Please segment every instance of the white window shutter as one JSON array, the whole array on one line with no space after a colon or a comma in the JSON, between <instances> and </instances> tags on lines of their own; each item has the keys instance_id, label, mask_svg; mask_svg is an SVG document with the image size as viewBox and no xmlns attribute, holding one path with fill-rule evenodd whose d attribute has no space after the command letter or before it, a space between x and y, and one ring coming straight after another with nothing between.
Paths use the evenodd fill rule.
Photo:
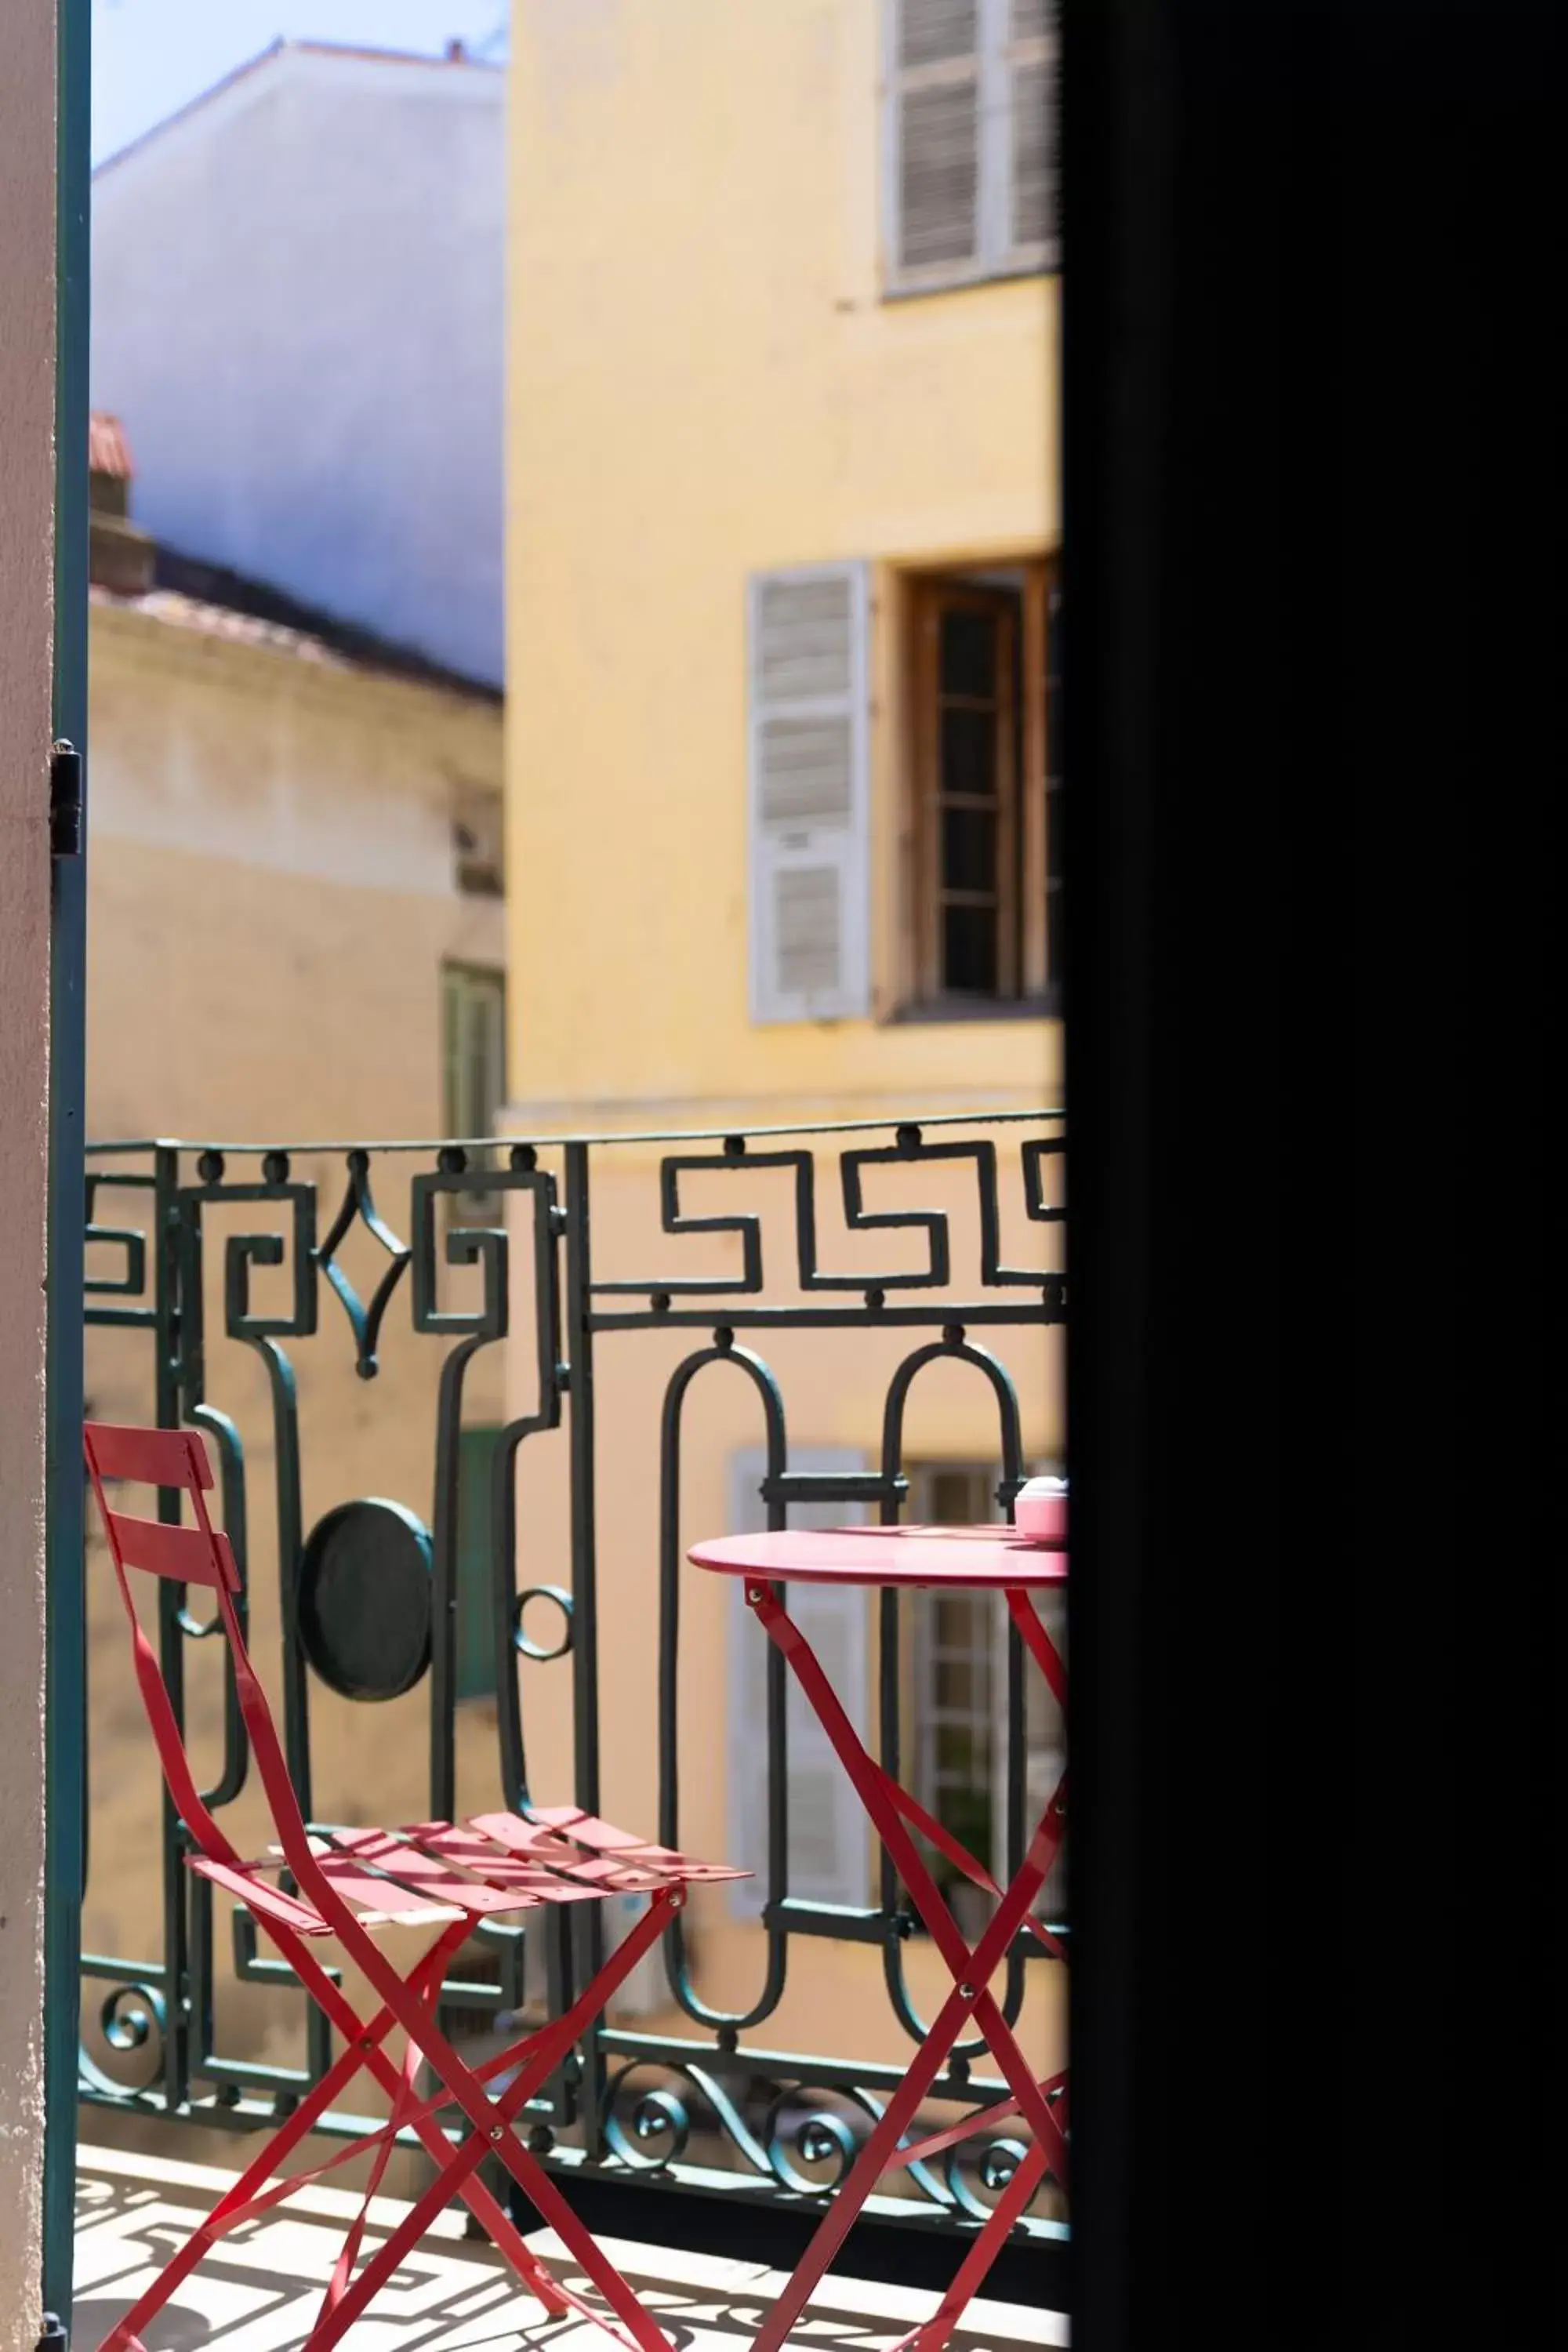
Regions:
<instances>
[{"instance_id":1,"label":"white window shutter","mask_svg":"<svg viewBox=\"0 0 1568 2352\"><path fill-rule=\"evenodd\" d=\"M868 583L866 564L841 563L762 572L749 583L750 989L752 1020L770 1023L865 1016L870 1005L868 911Z\"/></svg>"},{"instance_id":2,"label":"white window shutter","mask_svg":"<svg viewBox=\"0 0 1568 2352\"><path fill-rule=\"evenodd\" d=\"M1005 222L1004 240L1011 264L1057 267L1059 259L1058 169L1059 81L1058 0L1005 0L1009 12L1001 79L1006 118L1004 153Z\"/></svg>"},{"instance_id":3,"label":"white window shutter","mask_svg":"<svg viewBox=\"0 0 1568 2352\"><path fill-rule=\"evenodd\" d=\"M1040 270L1058 266L1058 0L886 0L884 215L889 282L906 292L959 285L986 275Z\"/></svg>"},{"instance_id":4,"label":"white window shutter","mask_svg":"<svg viewBox=\"0 0 1568 2352\"><path fill-rule=\"evenodd\" d=\"M635 1962L622 1980L605 2013L612 2018L643 2018L668 2006L669 1992L661 1948L658 1941ZM647 1894L620 1894L609 1895L601 1906L606 1955L616 1952L646 1916L650 1898Z\"/></svg>"},{"instance_id":5,"label":"white window shutter","mask_svg":"<svg viewBox=\"0 0 1568 2352\"><path fill-rule=\"evenodd\" d=\"M924 278L963 277L980 262L983 246L983 106L981 65L983 20L987 0L888 0L888 215L894 279L919 285Z\"/></svg>"},{"instance_id":6,"label":"white window shutter","mask_svg":"<svg viewBox=\"0 0 1568 2352\"><path fill-rule=\"evenodd\" d=\"M847 1776L793 1677L787 1680L785 1721L789 1766L789 1894L805 1901L860 1906L870 1901L870 1850L865 1816ZM745 1603L741 1580L730 1578L727 1663L728 1818L725 1859L755 1871L755 1878L731 1883L731 1907L737 1917L757 1917L767 1898L767 1828L766 1670L769 1639ZM868 1595L860 1589L795 1584L786 1591L790 1614L812 1646L858 1734L866 1737L868 1714ZM734 1454L730 1464L729 1531L738 1534L762 1531L767 1521L760 1490L767 1463L759 1447ZM864 1456L847 1449L796 1447L790 1455L791 1470L841 1473L864 1469ZM858 1525L866 1517L863 1506L837 1503L791 1507L791 1527Z\"/></svg>"}]
</instances>

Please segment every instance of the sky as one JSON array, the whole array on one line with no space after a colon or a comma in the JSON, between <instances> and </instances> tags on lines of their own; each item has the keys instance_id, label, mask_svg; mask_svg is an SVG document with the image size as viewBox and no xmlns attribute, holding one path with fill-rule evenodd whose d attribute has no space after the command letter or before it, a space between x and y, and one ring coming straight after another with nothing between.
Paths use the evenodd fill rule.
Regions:
<instances>
[{"instance_id":1,"label":"sky","mask_svg":"<svg viewBox=\"0 0 1568 2352\"><path fill-rule=\"evenodd\" d=\"M507 0L93 0L92 152L95 163L115 152L283 36L440 54L450 38L460 37L473 47L493 38L492 56L503 55Z\"/></svg>"}]
</instances>

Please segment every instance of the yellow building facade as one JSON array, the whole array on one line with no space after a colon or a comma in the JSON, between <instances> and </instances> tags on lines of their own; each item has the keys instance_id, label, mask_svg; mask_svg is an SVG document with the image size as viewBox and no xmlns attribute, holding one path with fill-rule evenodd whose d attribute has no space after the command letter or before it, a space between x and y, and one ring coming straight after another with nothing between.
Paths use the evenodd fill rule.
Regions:
<instances>
[{"instance_id":1,"label":"yellow building facade","mask_svg":"<svg viewBox=\"0 0 1568 2352\"><path fill-rule=\"evenodd\" d=\"M508 1123L518 1137L620 1136L595 1162L594 1279L726 1273L739 1266L735 1236L660 1231L657 1135L1026 1112L1058 1102L1062 1047L1055 999L1052 672L1059 320L1047 88L1054 64L1046 0L941 7L898 0L519 0L513 18L510 148L508 913L513 1000ZM641 1330L596 1349L600 1722L605 1811L640 1826L654 1823L662 1400L698 1332ZM681 1843L701 1853L759 1860L759 1666L733 1593L687 1568L679 1581ZM786 1395L792 1465L834 1471L877 1465L890 1370L922 1335L858 1330L748 1334ZM999 1451L994 1396L966 1365L942 1361L914 1381L904 1435L910 1516L990 1517ZM910 2044L888 2006L877 1948L800 1936L761 2042L896 2061ZM760 1416L750 1383L703 1370L682 1418L680 1545L759 1518ZM743 2011L763 1980L755 1903L713 1892L693 1910L693 1977L703 2002ZM682 1176L682 1214L760 1213L769 1297L797 1301L787 1171L730 1175ZM1055 1467L1064 1452L1058 1330L1000 1335L1016 1387L1026 1466ZM972 1171L870 1171L867 1207L947 1209L956 1284L972 1296L980 1244ZM564 1580L570 1533L563 1439L523 1449L519 1500L531 1581ZM573 1785L568 1676L523 1667L531 1762L544 1797ZM822 1262L871 1271L920 1241L844 1229L834 1138L817 1143ZM818 1897L874 1902L873 1855L826 1793ZM864 1720L874 1719L878 1622L867 1606L818 1635ZM997 1130L1005 1255L1028 1265L1043 1236L1026 1217L1016 1142ZM1044 2065L1059 2035L1061 1988L1046 1964L1032 1969L1028 2028ZM912 1655L900 1664L916 1738L926 1684ZM941 1978L918 1941L907 1963L923 2001ZM530 1410L531 1372L519 1365L511 1410ZM998 1714L999 1667L972 1663ZM692 2031L668 2005L658 2030Z\"/></svg>"},{"instance_id":2,"label":"yellow building facade","mask_svg":"<svg viewBox=\"0 0 1568 2352\"><path fill-rule=\"evenodd\" d=\"M744 1116L843 1116L1041 1103L1058 1089L1060 1035L1050 1018L915 1022L915 810L907 735L915 663L907 614L914 584L935 572L994 573L1045 560L1059 540L1057 437L1060 281L1037 273L922 294L889 295L883 216L883 9L876 0L772 0L766 7L714 6L709 0L599 0L584 10L523 5L513 38L509 438L510 824L514 872L529 877L513 903L513 971L527 1014L514 1034L512 1091L530 1116L606 1128ZM837 563L868 567L869 1007L868 1017L758 1024L748 1009L748 587L769 572Z\"/></svg>"}]
</instances>

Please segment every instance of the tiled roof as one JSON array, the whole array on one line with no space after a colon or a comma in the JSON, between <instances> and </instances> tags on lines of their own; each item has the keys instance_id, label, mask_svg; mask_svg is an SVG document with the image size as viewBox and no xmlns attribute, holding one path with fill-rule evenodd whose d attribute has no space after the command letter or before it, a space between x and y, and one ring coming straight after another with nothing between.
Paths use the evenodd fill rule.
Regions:
<instances>
[{"instance_id":1,"label":"tiled roof","mask_svg":"<svg viewBox=\"0 0 1568 2352\"><path fill-rule=\"evenodd\" d=\"M122 426L118 417L94 410L89 416L89 471L129 481L133 478L133 467Z\"/></svg>"},{"instance_id":2,"label":"tiled roof","mask_svg":"<svg viewBox=\"0 0 1568 2352\"><path fill-rule=\"evenodd\" d=\"M233 645L277 652L316 666L368 676L398 678L497 707L504 698L495 688L467 677L404 647L377 638L374 633L321 616L319 629L293 625L164 583L132 594L95 581L89 588L90 603L139 614L166 625ZM212 583L221 594L228 585L244 593L247 583L215 568L199 565L159 549L156 561L161 571L189 578L194 587ZM265 600L289 608L289 600L261 590ZM303 619L315 617L300 608Z\"/></svg>"},{"instance_id":3,"label":"tiled roof","mask_svg":"<svg viewBox=\"0 0 1568 2352\"><path fill-rule=\"evenodd\" d=\"M153 551L150 584L139 586L111 572L94 576L89 591L92 602L140 613L153 620L233 644L280 652L322 667L401 678L498 707L505 698L500 688L454 670L406 645L383 637L374 630L324 612L253 578L158 544Z\"/></svg>"},{"instance_id":4,"label":"tiled roof","mask_svg":"<svg viewBox=\"0 0 1568 2352\"><path fill-rule=\"evenodd\" d=\"M158 587L140 595L121 595L96 583L89 589L89 602L137 612L165 624L228 642L287 653L303 660L341 669L360 667L331 648L321 639L284 625L197 600L174 590Z\"/></svg>"}]
</instances>

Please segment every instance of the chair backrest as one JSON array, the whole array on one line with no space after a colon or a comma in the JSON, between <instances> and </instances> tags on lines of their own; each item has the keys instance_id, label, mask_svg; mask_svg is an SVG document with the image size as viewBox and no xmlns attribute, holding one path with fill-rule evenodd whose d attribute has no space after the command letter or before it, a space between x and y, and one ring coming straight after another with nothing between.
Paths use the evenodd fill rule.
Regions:
<instances>
[{"instance_id":1,"label":"chair backrest","mask_svg":"<svg viewBox=\"0 0 1568 2352\"><path fill-rule=\"evenodd\" d=\"M138 1428L89 1423L84 1428L84 1455L131 1625L138 1683L172 1799L184 1824L208 1858L237 1867L240 1859L199 1793L157 1658L137 1616L126 1570L140 1569L184 1584L198 1584L214 1591L232 1661L239 1705L283 1849L292 1869L311 1871L307 1833L264 1694L248 1658L233 1597L242 1587L228 1537L211 1524L205 1499L214 1479L204 1439L195 1432ZM195 1526L167 1524L111 1508L103 1484L110 1478L129 1480L187 1496L195 1516Z\"/></svg>"},{"instance_id":2,"label":"chair backrest","mask_svg":"<svg viewBox=\"0 0 1568 2352\"><path fill-rule=\"evenodd\" d=\"M237 1591L241 1583L226 1534L212 1528L204 1498L214 1481L204 1441L195 1432L149 1429L89 1423L84 1429L84 1454L112 1555L118 1566L138 1568L181 1582ZM104 1479L125 1479L190 1496L198 1522L193 1528L148 1519L110 1508L104 1490Z\"/></svg>"}]
</instances>

